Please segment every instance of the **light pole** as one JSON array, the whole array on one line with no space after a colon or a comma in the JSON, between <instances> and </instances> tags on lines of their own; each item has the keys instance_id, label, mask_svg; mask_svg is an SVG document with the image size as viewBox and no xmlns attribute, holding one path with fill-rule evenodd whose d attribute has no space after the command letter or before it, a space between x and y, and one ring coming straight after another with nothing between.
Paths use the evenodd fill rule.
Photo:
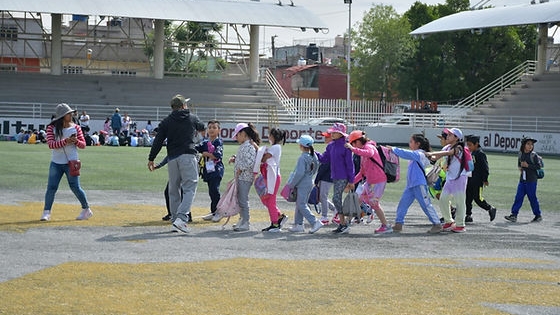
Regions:
<instances>
[{"instance_id":1,"label":"light pole","mask_svg":"<svg viewBox=\"0 0 560 315\"><path fill-rule=\"evenodd\" d=\"M346 55L347 63L347 112L348 110L347 118L350 118L351 96L350 81L351 59L351 10L352 0L344 0L344 4L348 4L348 29L347 52L347 57Z\"/></svg>"},{"instance_id":2,"label":"light pole","mask_svg":"<svg viewBox=\"0 0 560 315\"><path fill-rule=\"evenodd\" d=\"M275 35L273 36L271 36L272 56L273 62L274 60L276 55L275 52L275 38L279 36Z\"/></svg>"}]
</instances>

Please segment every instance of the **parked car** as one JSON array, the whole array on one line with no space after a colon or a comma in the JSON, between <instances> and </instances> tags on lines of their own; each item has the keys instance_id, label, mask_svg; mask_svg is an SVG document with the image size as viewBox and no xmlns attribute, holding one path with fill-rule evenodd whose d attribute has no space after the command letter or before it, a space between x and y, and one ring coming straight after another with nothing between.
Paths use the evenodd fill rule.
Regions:
<instances>
[{"instance_id":1,"label":"parked car","mask_svg":"<svg viewBox=\"0 0 560 315\"><path fill-rule=\"evenodd\" d=\"M350 126L355 126L355 124L353 124L345 120L345 119L333 117L320 117L318 118L312 118L304 121L298 122L295 124L309 125L330 126L331 126L335 123L342 123L346 125L347 127Z\"/></svg>"},{"instance_id":2,"label":"parked car","mask_svg":"<svg viewBox=\"0 0 560 315\"><path fill-rule=\"evenodd\" d=\"M410 124L410 117L404 116L398 116L390 115L392 116L387 116L383 117L377 122L373 123L369 123L367 126L373 127L374 126L409 126Z\"/></svg>"}]
</instances>

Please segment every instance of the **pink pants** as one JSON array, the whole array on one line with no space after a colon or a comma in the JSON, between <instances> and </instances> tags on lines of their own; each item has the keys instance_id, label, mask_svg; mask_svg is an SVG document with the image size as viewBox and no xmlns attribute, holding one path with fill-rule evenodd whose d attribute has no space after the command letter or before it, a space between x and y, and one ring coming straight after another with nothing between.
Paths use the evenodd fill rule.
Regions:
<instances>
[{"instance_id":1,"label":"pink pants","mask_svg":"<svg viewBox=\"0 0 560 315\"><path fill-rule=\"evenodd\" d=\"M273 194L268 194L268 193L262 196L261 199L262 203L267 207L269 213L270 219L273 224L277 224L278 223L278 219L282 212L278 209L277 204L277 198L276 198L280 185L281 181L281 177L279 174L277 177ZM266 176L264 173L263 175L266 182Z\"/></svg>"}]
</instances>

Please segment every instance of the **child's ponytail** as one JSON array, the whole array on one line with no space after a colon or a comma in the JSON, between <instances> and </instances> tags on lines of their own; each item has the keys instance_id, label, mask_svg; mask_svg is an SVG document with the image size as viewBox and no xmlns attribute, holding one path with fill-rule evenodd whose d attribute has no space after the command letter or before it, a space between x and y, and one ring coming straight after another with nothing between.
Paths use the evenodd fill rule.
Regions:
<instances>
[{"instance_id":1,"label":"child's ponytail","mask_svg":"<svg viewBox=\"0 0 560 315\"><path fill-rule=\"evenodd\" d=\"M257 131L255 126L251 123L248 123L248 127L244 128L244 130L247 134L249 138L253 140L257 145L260 145L261 141L258 131Z\"/></svg>"},{"instance_id":2,"label":"child's ponytail","mask_svg":"<svg viewBox=\"0 0 560 315\"><path fill-rule=\"evenodd\" d=\"M422 134L414 134L413 133L412 138L415 142L420 143L419 148L426 152L430 152L431 151L431 147L428 139Z\"/></svg>"}]
</instances>

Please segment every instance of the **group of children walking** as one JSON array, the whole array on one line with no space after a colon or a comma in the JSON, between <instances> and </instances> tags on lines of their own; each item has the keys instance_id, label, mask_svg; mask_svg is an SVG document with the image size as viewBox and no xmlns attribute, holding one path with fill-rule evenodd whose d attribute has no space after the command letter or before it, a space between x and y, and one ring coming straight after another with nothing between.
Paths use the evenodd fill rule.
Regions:
<instances>
[{"instance_id":1,"label":"group of children walking","mask_svg":"<svg viewBox=\"0 0 560 315\"><path fill-rule=\"evenodd\" d=\"M410 137L408 149L386 146L397 156L408 161L406 185L397 207L394 226L389 224L380 203L387 183L387 177L383 168L384 156L376 142L368 138L363 131L355 130L348 134L345 124L336 123L323 134L327 144L324 152L315 152L313 138L305 134L297 140L301 153L294 169L285 185L296 192L294 224L288 230L292 232L305 232L304 219L310 224L309 233L314 233L329 223L328 210L334 210L332 222L338 226L332 232L336 234L347 234L354 216L348 218L343 205L343 195L359 190L359 200L364 208L373 210L381 224L374 232L380 234L402 231L408 209L416 199L432 225L427 233L438 233L445 231L460 233L465 232L465 224L472 222L472 201L487 211L492 222L495 218L497 210L481 197L482 188L488 185L489 168L487 159L479 144L480 137L470 135L465 137L459 128L444 129L440 136L442 151L431 152L430 141L421 134L414 134ZM252 123L238 123L232 135L239 145L238 152L227 161L234 164L234 180L236 187L236 203L239 209L239 222L233 226L234 231L246 231L250 229L249 194L257 173L261 178L260 184L265 186L258 195L269 213L270 223L262 232L279 232L288 220L288 216L280 211L277 205L277 196L282 180L280 169L282 146L286 141L286 132L273 127L268 136L269 146L260 147L261 141L258 131ZM223 153L223 140L219 137L220 123L212 119L207 125L205 138L195 148L200 154L200 175L207 184L211 201L209 214L204 216L204 220L220 221L223 217L217 207L221 198L220 185L224 174ZM535 140L526 136L521 142L518 164L520 175L517 191L510 215L505 216L506 221L515 222L524 199L527 194L534 216L532 222L543 221L536 193L538 179L543 177L542 158L533 151ZM57 106L57 116L47 128L47 140L54 157L66 161L73 152L77 160L76 147L83 148L83 137L79 128L69 122L73 110L65 104ZM50 210L59 181L66 170L52 167L67 164L51 162L45 206L41 220L46 221L50 219ZM83 211L77 218L84 221L93 215L79 184L79 176L68 175L71 188L82 204ZM441 165L440 187L429 186L426 177L426 168L433 164ZM314 186L319 188L321 218L316 218L309 208L308 201ZM440 219L431 201L432 197L437 198L442 218ZM371 223L374 217L373 213L367 215L366 222ZM159 168L167 163L165 159L153 168ZM332 202L328 198L331 187L333 187ZM465 161L474 161L472 166ZM193 220L188 212L188 221ZM68 152L61 150L68 146Z\"/></svg>"},{"instance_id":2,"label":"group of children walking","mask_svg":"<svg viewBox=\"0 0 560 315\"><path fill-rule=\"evenodd\" d=\"M491 222L496 217L496 208L490 205L481 195L483 187L488 186L489 167L487 159L479 144L480 138L472 135L464 137L462 131L457 128L444 129L440 137L443 147L441 151L431 152L430 142L421 134L413 134L409 140L409 149L387 146L396 156L409 161L405 188L397 207L395 224L389 224L380 203L387 183L387 178L382 167L383 161L376 142L368 138L363 131L355 130L348 134L344 124L337 123L322 134L327 144L324 152L315 152L313 138L305 134L296 141L301 151L295 167L285 185L297 191L293 225L287 229L292 232L305 232L304 219L310 225L309 233L314 233L329 223L328 210L334 210L332 222L338 226L332 232L336 234L345 234L349 232L352 218L343 214L343 194L356 191L359 184L359 201L375 213L381 224L375 231L376 234L401 232L405 223L405 218L410 206L416 199L432 225L427 233L439 233L445 231L461 233L466 231L465 224L472 222L472 201L488 212ZM268 135L269 147L259 147L261 140L255 126L249 123L239 123L231 136L240 144L236 154L227 161L234 164L237 187L237 201L240 208L240 218L233 231L246 231L250 229L249 192L256 174L263 177L267 189L258 196L268 210L271 223L262 232L279 232L288 220L288 216L277 208L276 198L281 185L280 163L282 148L286 140L284 131L273 128ZM519 164L521 176L517 194L511 215L504 217L509 221L515 222L525 194L529 196L535 217L535 223L542 219L536 196L536 171L539 167L531 156L532 146L537 140L523 138ZM431 201L435 195L426 180L426 168L438 162L442 167L443 185L436 198L443 218L439 217ZM317 218L309 208L308 199L314 185L319 187L321 217ZM221 218L214 205L219 201L219 193L210 192L212 202L211 213L203 218L218 222ZM207 140L198 147L205 158L216 159L205 152L204 143L211 143ZM475 164L468 168L465 159L471 157ZM374 217L373 212L366 220L369 224ZM332 203L328 197L333 186ZM353 163L355 157L359 157L359 164ZM219 152L223 152L223 148L216 148ZM216 188L216 181L211 185Z\"/></svg>"}]
</instances>

